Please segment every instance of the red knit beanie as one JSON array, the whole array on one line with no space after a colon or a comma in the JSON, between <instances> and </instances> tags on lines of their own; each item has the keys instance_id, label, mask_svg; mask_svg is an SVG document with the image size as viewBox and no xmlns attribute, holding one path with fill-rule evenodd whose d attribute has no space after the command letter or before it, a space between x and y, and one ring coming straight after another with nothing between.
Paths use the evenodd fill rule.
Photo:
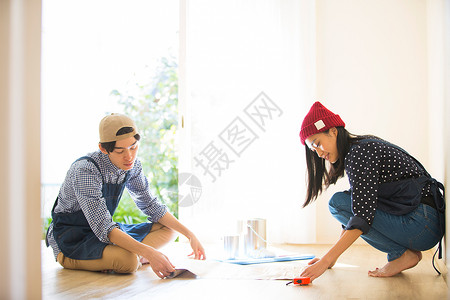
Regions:
<instances>
[{"instance_id":1,"label":"red knit beanie","mask_svg":"<svg viewBox=\"0 0 450 300\"><path fill-rule=\"evenodd\" d=\"M310 136L322 132L326 131L333 127L345 127L345 124L342 120L339 115L335 114L322 105L320 102L315 102L312 106L310 110L304 119L302 123L300 134L300 138L303 145L305 145L305 140Z\"/></svg>"}]
</instances>

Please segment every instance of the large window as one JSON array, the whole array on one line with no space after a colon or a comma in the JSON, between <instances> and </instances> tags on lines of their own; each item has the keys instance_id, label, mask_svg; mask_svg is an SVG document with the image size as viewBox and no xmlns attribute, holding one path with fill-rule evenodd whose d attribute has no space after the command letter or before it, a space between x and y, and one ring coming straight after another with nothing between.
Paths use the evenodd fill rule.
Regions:
<instances>
[{"instance_id":1,"label":"large window","mask_svg":"<svg viewBox=\"0 0 450 300\"><path fill-rule=\"evenodd\" d=\"M42 217L48 222L53 204L66 173L72 162L78 158L97 149L98 137L98 123L106 113L119 112L131 115L138 124L143 136L140 152L140 156L154 192L177 214L176 199L177 155L174 148L177 116L178 84L178 41L179 13L177 0L163 1L134 0L124 1L96 0L43 0L42 40ZM125 206L118 210L120 221L127 223L139 220L139 212L133 211L134 207L125 201Z\"/></svg>"},{"instance_id":2,"label":"large window","mask_svg":"<svg viewBox=\"0 0 450 300\"><path fill-rule=\"evenodd\" d=\"M298 136L302 119L315 91L314 61L315 57L314 24L314 2L291 0L238 0L220 1L188 0L181 13L186 19L180 47L186 61L180 60L180 66L184 66L180 82L185 88L179 90L185 124L180 154L180 174L186 175L186 183L180 183L180 220L205 241L220 241L221 235L233 233L242 219L261 218L267 219L267 237L269 242L309 243L315 241L314 208L300 209L305 194L304 165L304 153ZM312 228L307 230L289 230L293 228ZM190 197L182 198L190 192Z\"/></svg>"},{"instance_id":3,"label":"large window","mask_svg":"<svg viewBox=\"0 0 450 300\"><path fill-rule=\"evenodd\" d=\"M267 218L269 242L315 242L315 229L304 232L282 230L314 223L315 208L299 209L304 197L303 154L298 137L301 119L308 103L314 98L315 23L314 4L308 1L287 0L215 1L193 0L179 1L116 1L98 0L92 1L45 0L43 23L43 155L44 213L49 214L59 186L72 162L81 155L95 150L98 139L97 127L100 119L106 112L121 111L133 116L141 126L149 127L145 138L156 143L148 146L145 153L141 147L140 157L148 166L147 170L153 191L166 205L178 199L178 182L180 186L180 220L205 241L219 240L222 233L244 218ZM177 112L170 108L177 100L178 82L180 86L180 119L183 124L176 124ZM131 222L141 217L134 213L119 221ZM172 152L165 147L177 144ZM176 214L176 202L172 211Z\"/></svg>"}]
</instances>

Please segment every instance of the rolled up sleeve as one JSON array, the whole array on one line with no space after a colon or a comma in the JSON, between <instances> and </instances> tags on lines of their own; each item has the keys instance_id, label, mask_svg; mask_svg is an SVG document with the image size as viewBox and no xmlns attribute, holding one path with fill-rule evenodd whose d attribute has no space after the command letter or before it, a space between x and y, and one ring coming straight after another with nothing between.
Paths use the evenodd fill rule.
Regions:
<instances>
[{"instance_id":1,"label":"rolled up sleeve","mask_svg":"<svg viewBox=\"0 0 450 300\"><path fill-rule=\"evenodd\" d=\"M157 197L152 195L150 191L148 181L146 177L143 172L141 164L139 160L136 160L136 162L126 186L131 196L135 202L137 206L144 214L148 216L148 220L151 222L157 222L166 214L167 210L167 206L161 203Z\"/></svg>"},{"instance_id":2,"label":"rolled up sleeve","mask_svg":"<svg viewBox=\"0 0 450 300\"><path fill-rule=\"evenodd\" d=\"M344 226L344 229L347 230L357 229L361 230L365 235L370 230L370 226L367 222L367 221L357 216L352 216L346 226Z\"/></svg>"}]
</instances>

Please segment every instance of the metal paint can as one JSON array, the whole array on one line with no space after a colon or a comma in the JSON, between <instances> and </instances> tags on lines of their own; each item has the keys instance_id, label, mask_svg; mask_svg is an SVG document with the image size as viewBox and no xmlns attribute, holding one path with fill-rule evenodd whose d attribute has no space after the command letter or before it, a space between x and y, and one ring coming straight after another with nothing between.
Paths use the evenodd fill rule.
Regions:
<instances>
[{"instance_id":1,"label":"metal paint can","mask_svg":"<svg viewBox=\"0 0 450 300\"><path fill-rule=\"evenodd\" d=\"M267 248L266 233L266 219L254 218L256 219L248 219L246 223L247 227L245 238L245 251L247 255L252 256L252 253L259 250Z\"/></svg>"}]
</instances>

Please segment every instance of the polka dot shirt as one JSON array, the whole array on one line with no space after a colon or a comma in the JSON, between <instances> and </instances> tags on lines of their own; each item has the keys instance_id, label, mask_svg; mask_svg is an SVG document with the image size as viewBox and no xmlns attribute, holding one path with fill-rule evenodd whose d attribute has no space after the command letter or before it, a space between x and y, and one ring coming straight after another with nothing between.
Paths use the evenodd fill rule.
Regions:
<instances>
[{"instance_id":1,"label":"polka dot shirt","mask_svg":"<svg viewBox=\"0 0 450 300\"><path fill-rule=\"evenodd\" d=\"M424 174L424 170L416 165L413 158L400 150L382 142L377 140L353 145L349 151L345 158L345 170L348 177L351 189L352 205L353 213L357 220L352 218L346 228L351 229L358 228L364 232L368 231L366 224L372 225L377 205L377 197L379 185L386 182L391 182L413 177L416 178ZM422 189L422 196L427 196L431 195L429 183ZM361 223L361 219L365 221Z\"/></svg>"}]
</instances>

